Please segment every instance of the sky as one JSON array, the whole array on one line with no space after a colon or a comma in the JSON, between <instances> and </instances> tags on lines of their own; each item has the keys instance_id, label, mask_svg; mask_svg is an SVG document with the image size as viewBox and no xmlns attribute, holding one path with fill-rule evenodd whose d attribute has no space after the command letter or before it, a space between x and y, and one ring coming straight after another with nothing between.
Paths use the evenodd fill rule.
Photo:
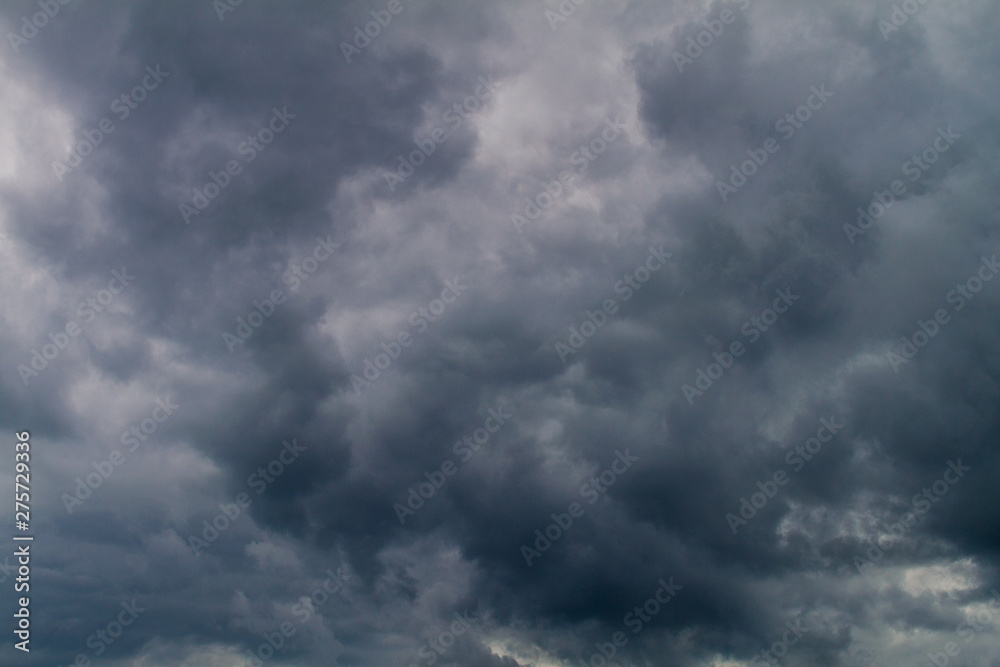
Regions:
<instances>
[{"instance_id":1,"label":"sky","mask_svg":"<svg viewBox=\"0 0 1000 667\"><path fill-rule=\"evenodd\" d=\"M186 1L15 0L0 8L0 416L5 442L0 481L12 541L0 553L3 665L147 667L425 667L700 667L942 665L1000 666L1000 338L1000 189L1000 4L967 0L556 0ZM15 525L15 473L30 469L30 522ZM29 574L19 573L15 550L30 545Z\"/></svg>"}]
</instances>

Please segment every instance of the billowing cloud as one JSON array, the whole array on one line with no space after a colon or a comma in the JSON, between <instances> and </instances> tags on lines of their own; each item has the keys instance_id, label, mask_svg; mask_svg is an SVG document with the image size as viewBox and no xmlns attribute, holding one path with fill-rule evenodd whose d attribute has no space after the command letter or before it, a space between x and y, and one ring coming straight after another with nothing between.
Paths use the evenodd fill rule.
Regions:
<instances>
[{"instance_id":1,"label":"billowing cloud","mask_svg":"<svg viewBox=\"0 0 1000 667\"><path fill-rule=\"evenodd\" d=\"M5 664L236 665L689 666L987 663L1000 648L996 502L999 286L997 8L993 3L589 0L471 3L435 1L98 3L37 0L0 8L5 44L0 53L0 251L4 256L0 412L14 454L17 432L30 431L30 650L11 632L0 649ZM0 557L0 575L16 610L17 556ZM5 458L3 484L14 495L15 458Z\"/></svg>"}]
</instances>

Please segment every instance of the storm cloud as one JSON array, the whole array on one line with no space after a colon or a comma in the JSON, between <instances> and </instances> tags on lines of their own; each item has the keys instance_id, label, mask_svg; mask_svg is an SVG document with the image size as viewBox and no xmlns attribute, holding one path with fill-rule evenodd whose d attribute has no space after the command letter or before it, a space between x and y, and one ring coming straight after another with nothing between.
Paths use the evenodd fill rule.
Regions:
<instances>
[{"instance_id":1,"label":"storm cloud","mask_svg":"<svg viewBox=\"0 0 1000 667\"><path fill-rule=\"evenodd\" d=\"M0 416L9 442L0 485L13 498L16 433L30 432L31 590L16 593L15 541L0 563L8 615L30 594L30 653L9 620L0 660L11 665L213 666L284 665L568 667L613 665L711 667L1000 663L1000 497L995 492L1000 422L999 52L1000 5L979 2L767 0L319 1L187 0L166 3L35 0L0 7L0 244L4 306L0 316Z\"/></svg>"}]
</instances>

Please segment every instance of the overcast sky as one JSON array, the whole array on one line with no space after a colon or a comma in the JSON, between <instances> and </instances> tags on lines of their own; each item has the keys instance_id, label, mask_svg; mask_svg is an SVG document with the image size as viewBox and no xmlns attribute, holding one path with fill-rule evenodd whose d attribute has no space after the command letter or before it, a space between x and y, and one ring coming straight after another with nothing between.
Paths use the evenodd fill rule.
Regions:
<instances>
[{"instance_id":1,"label":"overcast sky","mask_svg":"<svg viewBox=\"0 0 1000 667\"><path fill-rule=\"evenodd\" d=\"M457 0L112 2L40 0L2 3L0 60L0 418L8 445L0 462L5 516L14 527L14 432L31 432L31 653L16 650L12 619L3 624L3 665L475 667L709 667L1000 664L1000 422L1000 239L999 4L969 0L679 0ZM13 541L0 552L3 610L10 620L18 599Z\"/></svg>"}]
</instances>

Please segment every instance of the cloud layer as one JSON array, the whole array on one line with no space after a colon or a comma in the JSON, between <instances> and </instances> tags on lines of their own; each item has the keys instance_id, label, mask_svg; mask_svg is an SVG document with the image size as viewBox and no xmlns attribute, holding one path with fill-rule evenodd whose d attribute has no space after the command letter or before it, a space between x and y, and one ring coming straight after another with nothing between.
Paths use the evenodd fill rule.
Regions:
<instances>
[{"instance_id":1,"label":"cloud layer","mask_svg":"<svg viewBox=\"0 0 1000 667\"><path fill-rule=\"evenodd\" d=\"M938 656L984 665L998 653L998 518L999 283L997 6L989 3L615 0L466 3L435 1L105 3L46 0L4 4L0 58L0 248L4 253L0 417L7 431L32 433L32 652L23 654L6 635L3 664L210 665L415 665L534 667L605 664L702 666L924 664ZM13 494L14 459L6 459L2 484ZM1 572L13 590L12 557Z\"/></svg>"}]
</instances>

